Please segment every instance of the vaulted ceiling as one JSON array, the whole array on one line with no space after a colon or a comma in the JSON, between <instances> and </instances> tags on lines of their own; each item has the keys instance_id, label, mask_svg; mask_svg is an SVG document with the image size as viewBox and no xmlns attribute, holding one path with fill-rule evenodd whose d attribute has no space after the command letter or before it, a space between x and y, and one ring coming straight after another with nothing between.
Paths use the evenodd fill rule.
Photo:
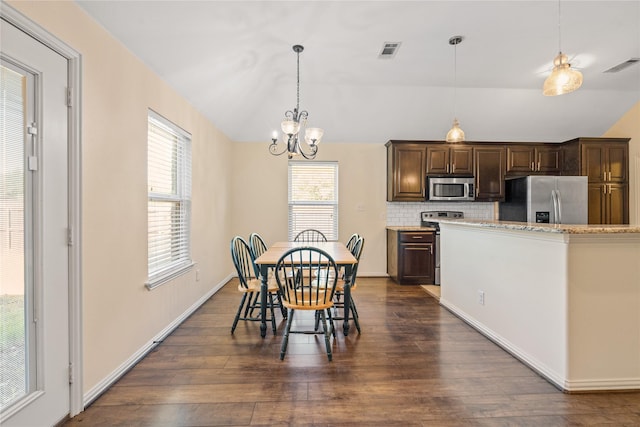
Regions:
<instances>
[{"instance_id":1,"label":"vaulted ceiling","mask_svg":"<svg viewBox=\"0 0 640 427\"><path fill-rule=\"evenodd\" d=\"M268 142L273 130L278 130L285 111L296 106L296 55L291 48L295 44L305 45L300 57L300 106L309 112L309 125L324 128L326 143L383 143L390 139L444 139L455 113L469 141L561 141L580 136L600 136L640 99L640 62L618 73L604 73L610 68L632 58L640 58L640 0L610 1L352 1L106 1L76 1L90 15L195 106L234 142ZM584 84L577 92L555 97L543 97L541 87L560 48L584 75ZM385 42L401 42L392 59L379 56ZM465 36L458 48L454 77L454 47L447 42L453 35Z\"/></svg>"}]
</instances>

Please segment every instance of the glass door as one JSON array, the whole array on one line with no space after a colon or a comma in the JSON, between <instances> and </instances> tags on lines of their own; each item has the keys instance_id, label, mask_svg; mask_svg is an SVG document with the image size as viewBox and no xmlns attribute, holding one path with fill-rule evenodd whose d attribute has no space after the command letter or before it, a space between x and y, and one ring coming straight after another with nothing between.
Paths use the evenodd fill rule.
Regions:
<instances>
[{"instance_id":1,"label":"glass door","mask_svg":"<svg viewBox=\"0 0 640 427\"><path fill-rule=\"evenodd\" d=\"M68 64L66 59L3 19L0 23L1 50L0 55L0 423L3 427L53 425L65 418L69 413L70 392L69 289L69 249L66 231L69 227L68 182L68 108L65 95L68 82Z\"/></svg>"}]
</instances>

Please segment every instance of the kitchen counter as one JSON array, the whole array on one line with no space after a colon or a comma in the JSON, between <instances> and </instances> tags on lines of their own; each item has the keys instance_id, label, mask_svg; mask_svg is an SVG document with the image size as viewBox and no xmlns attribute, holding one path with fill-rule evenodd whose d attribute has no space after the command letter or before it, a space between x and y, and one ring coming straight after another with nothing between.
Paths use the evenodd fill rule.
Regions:
<instances>
[{"instance_id":1,"label":"kitchen counter","mask_svg":"<svg viewBox=\"0 0 640 427\"><path fill-rule=\"evenodd\" d=\"M474 220L448 220L440 220L441 278L441 304L532 368L562 390L569 391L640 389L640 226L556 225Z\"/></svg>"},{"instance_id":2,"label":"kitchen counter","mask_svg":"<svg viewBox=\"0 0 640 427\"><path fill-rule=\"evenodd\" d=\"M550 233L583 234L606 234L629 233L640 233L640 226L634 225L596 225L554 224L532 223L492 220L454 219L435 219L441 223L454 223L480 227L501 229L519 231L528 231Z\"/></svg>"},{"instance_id":3,"label":"kitchen counter","mask_svg":"<svg viewBox=\"0 0 640 427\"><path fill-rule=\"evenodd\" d=\"M387 226L386 228L387 230L398 231L420 231L424 232L435 231L435 228L431 227L413 226Z\"/></svg>"}]
</instances>

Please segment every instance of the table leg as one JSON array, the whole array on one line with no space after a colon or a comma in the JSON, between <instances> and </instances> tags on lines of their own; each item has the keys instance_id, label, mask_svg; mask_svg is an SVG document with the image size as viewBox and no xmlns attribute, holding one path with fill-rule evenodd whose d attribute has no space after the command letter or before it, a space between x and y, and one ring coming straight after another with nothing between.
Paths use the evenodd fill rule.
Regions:
<instances>
[{"instance_id":1,"label":"table leg","mask_svg":"<svg viewBox=\"0 0 640 427\"><path fill-rule=\"evenodd\" d=\"M351 273L352 266L348 265L349 266L345 266L345 271L344 278L345 276L344 294L344 298L343 331L344 335L348 337L349 329L350 329L349 322L350 309L351 291L351 285L350 281Z\"/></svg>"},{"instance_id":2,"label":"table leg","mask_svg":"<svg viewBox=\"0 0 640 427\"><path fill-rule=\"evenodd\" d=\"M266 309L267 305L268 283L267 285L268 277L268 266L264 264L260 265L261 283L261 289L260 296L261 300L260 311L260 324L261 336L263 339L266 335L267 326L266 323Z\"/></svg>"}]
</instances>

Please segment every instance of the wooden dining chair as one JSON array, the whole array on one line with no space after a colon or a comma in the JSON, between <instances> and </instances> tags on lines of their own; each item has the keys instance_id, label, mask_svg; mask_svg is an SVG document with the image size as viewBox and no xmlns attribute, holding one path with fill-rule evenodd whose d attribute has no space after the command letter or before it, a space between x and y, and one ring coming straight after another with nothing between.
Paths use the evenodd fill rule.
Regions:
<instances>
[{"instance_id":1,"label":"wooden dining chair","mask_svg":"<svg viewBox=\"0 0 640 427\"><path fill-rule=\"evenodd\" d=\"M335 261L328 253L318 248L310 247L301 247L289 250L282 255L275 267L275 275L277 284L281 294L283 304L288 310L288 317L281 347L280 360L284 359L288 344L290 333L315 334L323 334L327 353L328 360L332 361L331 337L334 327L331 312L337 279L338 271ZM291 329L295 313L299 310L314 311L322 325L322 331L314 330Z\"/></svg>"},{"instance_id":2,"label":"wooden dining chair","mask_svg":"<svg viewBox=\"0 0 640 427\"><path fill-rule=\"evenodd\" d=\"M294 239L295 242L308 242L312 243L317 242L327 242L327 238L321 231L314 229L305 229L297 234Z\"/></svg>"},{"instance_id":3,"label":"wooden dining chair","mask_svg":"<svg viewBox=\"0 0 640 427\"><path fill-rule=\"evenodd\" d=\"M351 252L358 262L352 267L349 277L340 277L337 282L336 287L336 291L334 297L334 311L333 320L344 320L344 299L343 298L347 278L350 284L350 304L349 309L356 328L360 335L361 331L358 312L354 297L354 292L357 288L357 273L362 252L364 245L364 237L357 237L355 244L352 245ZM343 312L342 317L338 313L341 308ZM318 319L316 319L316 329L318 329Z\"/></svg>"},{"instance_id":4,"label":"wooden dining chair","mask_svg":"<svg viewBox=\"0 0 640 427\"><path fill-rule=\"evenodd\" d=\"M255 260L267 250L267 246L264 240L259 234L254 232L250 234L249 239L249 245L252 253ZM284 319L288 318L287 317L287 312L286 308L282 305L280 296L278 291L277 296L277 300L275 302L275 307L279 307ZM252 304L252 310L257 307L260 307L257 303L257 298L259 298L259 294L255 293L253 299L254 297L254 302ZM260 277L260 269L258 265L254 264L255 270L255 277ZM276 281L273 276L273 270L269 270L269 275L268 280Z\"/></svg>"},{"instance_id":5,"label":"wooden dining chair","mask_svg":"<svg viewBox=\"0 0 640 427\"><path fill-rule=\"evenodd\" d=\"M360 237L358 233L353 233L347 241L345 245L348 250L351 251L352 251L353 247L356 243L359 237Z\"/></svg>"},{"instance_id":6,"label":"wooden dining chair","mask_svg":"<svg viewBox=\"0 0 640 427\"><path fill-rule=\"evenodd\" d=\"M252 251L248 243L241 236L236 236L230 242L231 256L239 279L238 290L242 295L231 329L231 333L233 334L239 320L250 321L262 321L260 315L256 316L253 314L255 310L260 313L260 303L261 281L256 273L256 268ZM278 288L276 281L272 279L268 281L267 310L264 311L270 316L266 320L271 322L274 335L276 334L276 325L274 309L274 295L277 296Z\"/></svg>"}]
</instances>

